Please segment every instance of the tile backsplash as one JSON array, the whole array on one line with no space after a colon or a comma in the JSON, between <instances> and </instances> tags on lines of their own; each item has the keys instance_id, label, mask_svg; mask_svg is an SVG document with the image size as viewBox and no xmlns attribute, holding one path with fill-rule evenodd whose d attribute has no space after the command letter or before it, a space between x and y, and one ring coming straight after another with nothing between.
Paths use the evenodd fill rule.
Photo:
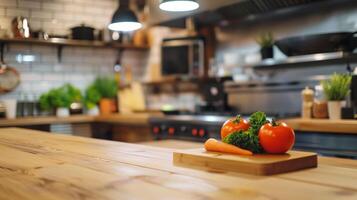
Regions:
<instances>
[{"instance_id":1,"label":"tile backsplash","mask_svg":"<svg viewBox=\"0 0 357 200\"><path fill-rule=\"evenodd\" d=\"M81 47L63 47L62 56L62 61L59 62L57 56L57 47L53 46L47 46L23 44L11 44L6 46L4 59L7 64L15 68L20 72L21 80L21 84L12 92L5 94L0 94L0 99L7 98L14 98L18 99L26 96L29 98L38 98L39 95L51 88L59 86L65 83L71 83L82 90L99 75L109 75L113 74L113 67L116 59L117 53L116 49ZM50 34L56 34L58 35L69 34L69 29L82 23L100 29L105 28L110 21L112 15L117 6L117 0L14 0L0 0L0 28L10 30L11 24L11 20L16 16L21 15L29 18L30 25L32 30L37 30L42 29ZM139 51L125 50L122 59L122 66L131 68L134 80L141 80L144 75L147 62L148 53L144 51ZM34 59L30 63L27 58Z\"/></svg>"}]
</instances>

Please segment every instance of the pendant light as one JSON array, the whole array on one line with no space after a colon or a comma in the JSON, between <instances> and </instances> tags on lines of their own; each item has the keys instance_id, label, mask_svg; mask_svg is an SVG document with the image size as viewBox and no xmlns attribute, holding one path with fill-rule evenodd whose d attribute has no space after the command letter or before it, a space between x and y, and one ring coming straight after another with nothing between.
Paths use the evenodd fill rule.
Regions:
<instances>
[{"instance_id":1,"label":"pendant light","mask_svg":"<svg viewBox=\"0 0 357 200\"><path fill-rule=\"evenodd\" d=\"M162 10L174 12L178 12L189 11L195 10L199 8L199 5L196 0L161 0L159 7Z\"/></svg>"},{"instance_id":2,"label":"pendant light","mask_svg":"<svg viewBox=\"0 0 357 200\"><path fill-rule=\"evenodd\" d=\"M111 24L108 25L108 28L113 31L117 31L126 32L134 31L141 28L142 26L134 12L129 8L129 0L119 0L119 6L118 8L113 15L112 19Z\"/></svg>"}]
</instances>

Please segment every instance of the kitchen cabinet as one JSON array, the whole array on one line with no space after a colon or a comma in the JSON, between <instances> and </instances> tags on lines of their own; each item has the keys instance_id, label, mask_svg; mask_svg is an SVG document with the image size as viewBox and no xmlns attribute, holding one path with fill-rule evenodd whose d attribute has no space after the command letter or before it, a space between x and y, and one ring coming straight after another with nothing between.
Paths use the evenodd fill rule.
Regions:
<instances>
[{"instance_id":1,"label":"kitchen cabinet","mask_svg":"<svg viewBox=\"0 0 357 200\"><path fill-rule=\"evenodd\" d=\"M0 162L1 166L0 175L0 199L77 199L81 198L92 199L246 199L357 199L357 193L357 161L333 158L319 157L319 167L313 169L309 169L272 176L259 176L236 173L231 173L205 168L199 170L174 166L172 162L172 149L167 149L117 142L69 136L48 134L43 132L12 128L0 129Z\"/></svg>"}]
</instances>

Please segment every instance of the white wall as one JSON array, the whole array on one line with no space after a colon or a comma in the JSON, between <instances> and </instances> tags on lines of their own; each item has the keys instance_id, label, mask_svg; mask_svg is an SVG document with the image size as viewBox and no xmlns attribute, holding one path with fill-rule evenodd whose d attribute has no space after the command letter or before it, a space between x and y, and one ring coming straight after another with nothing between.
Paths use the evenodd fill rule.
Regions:
<instances>
[{"instance_id":1,"label":"white wall","mask_svg":"<svg viewBox=\"0 0 357 200\"><path fill-rule=\"evenodd\" d=\"M56 87L67 82L71 83L83 90L97 75L111 75L113 72L112 68L115 62L117 53L114 49L78 47L64 47L61 64L57 59L57 48L48 46L28 45L11 44L5 50L5 61L20 72L21 78L21 83L15 91L7 94L0 94L0 98L19 98L23 95L31 96L31 98L37 97L42 93L53 87ZM105 28L110 21L112 15L117 6L117 0L0 0L0 28L10 30L11 24L11 20L16 16L21 15L29 18L31 29L34 30L42 29L51 34L70 34L70 28L78 25L82 23L100 29ZM124 52L123 59L123 66L132 68L134 79L141 80L144 75L148 52L138 52L129 50ZM25 62L19 63L16 59L17 55L35 55L35 62Z\"/></svg>"}]
</instances>

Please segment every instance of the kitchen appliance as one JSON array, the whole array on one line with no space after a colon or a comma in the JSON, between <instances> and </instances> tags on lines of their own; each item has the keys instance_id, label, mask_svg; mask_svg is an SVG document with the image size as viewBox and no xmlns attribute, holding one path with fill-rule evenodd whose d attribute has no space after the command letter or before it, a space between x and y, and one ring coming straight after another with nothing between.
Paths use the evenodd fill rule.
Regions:
<instances>
[{"instance_id":1,"label":"kitchen appliance","mask_svg":"<svg viewBox=\"0 0 357 200\"><path fill-rule=\"evenodd\" d=\"M222 125L230 116L204 115L169 115L167 116L158 116L149 118L149 122L154 136L156 140L170 139L203 142L209 138L220 138L220 129Z\"/></svg>"},{"instance_id":2,"label":"kitchen appliance","mask_svg":"<svg viewBox=\"0 0 357 200\"><path fill-rule=\"evenodd\" d=\"M314 34L310 35L298 36L281 39L275 42L275 44L285 55L290 56L294 56L310 54L319 53L334 52L341 51L348 52L352 52L356 48L357 44L356 32L337 32L335 33Z\"/></svg>"},{"instance_id":3,"label":"kitchen appliance","mask_svg":"<svg viewBox=\"0 0 357 200\"><path fill-rule=\"evenodd\" d=\"M354 112L354 118L357 119L357 74L353 74L355 75L352 75L351 86L351 97L352 105Z\"/></svg>"},{"instance_id":4,"label":"kitchen appliance","mask_svg":"<svg viewBox=\"0 0 357 200\"><path fill-rule=\"evenodd\" d=\"M81 102L74 102L70 104L70 113L71 115L78 114L83 114L83 106Z\"/></svg>"},{"instance_id":5,"label":"kitchen appliance","mask_svg":"<svg viewBox=\"0 0 357 200\"><path fill-rule=\"evenodd\" d=\"M224 89L224 82L227 81L232 80L232 77L226 77L224 78L212 78L201 80L199 83L200 88L201 88L200 92L205 102L204 105L200 105L196 107L196 112L208 114L217 113L233 113L234 111L235 110L228 105L227 94Z\"/></svg>"},{"instance_id":6,"label":"kitchen appliance","mask_svg":"<svg viewBox=\"0 0 357 200\"><path fill-rule=\"evenodd\" d=\"M14 37L17 38L29 38L31 32L28 18L20 16L16 16L18 17L13 18L12 23L12 32Z\"/></svg>"},{"instance_id":7,"label":"kitchen appliance","mask_svg":"<svg viewBox=\"0 0 357 200\"><path fill-rule=\"evenodd\" d=\"M6 108L4 103L0 101L0 118L5 118L6 116Z\"/></svg>"},{"instance_id":8,"label":"kitchen appliance","mask_svg":"<svg viewBox=\"0 0 357 200\"><path fill-rule=\"evenodd\" d=\"M91 27L87 26L83 25L85 24L80 24L82 25L71 28L72 34L72 39L83 40L94 40L94 31L95 29Z\"/></svg>"},{"instance_id":9,"label":"kitchen appliance","mask_svg":"<svg viewBox=\"0 0 357 200\"><path fill-rule=\"evenodd\" d=\"M162 66L161 68L163 76L173 76L196 77L202 77L204 74L204 64L205 45L204 38L199 36L192 36L194 37L171 38L167 38L163 40L161 49L162 54L161 61Z\"/></svg>"},{"instance_id":10,"label":"kitchen appliance","mask_svg":"<svg viewBox=\"0 0 357 200\"><path fill-rule=\"evenodd\" d=\"M2 100L3 104L5 105L6 113L6 118L11 119L17 118L16 117L16 110L17 100L15 99L4 99L6 100Z\"/></svg>"}]
</instances>

